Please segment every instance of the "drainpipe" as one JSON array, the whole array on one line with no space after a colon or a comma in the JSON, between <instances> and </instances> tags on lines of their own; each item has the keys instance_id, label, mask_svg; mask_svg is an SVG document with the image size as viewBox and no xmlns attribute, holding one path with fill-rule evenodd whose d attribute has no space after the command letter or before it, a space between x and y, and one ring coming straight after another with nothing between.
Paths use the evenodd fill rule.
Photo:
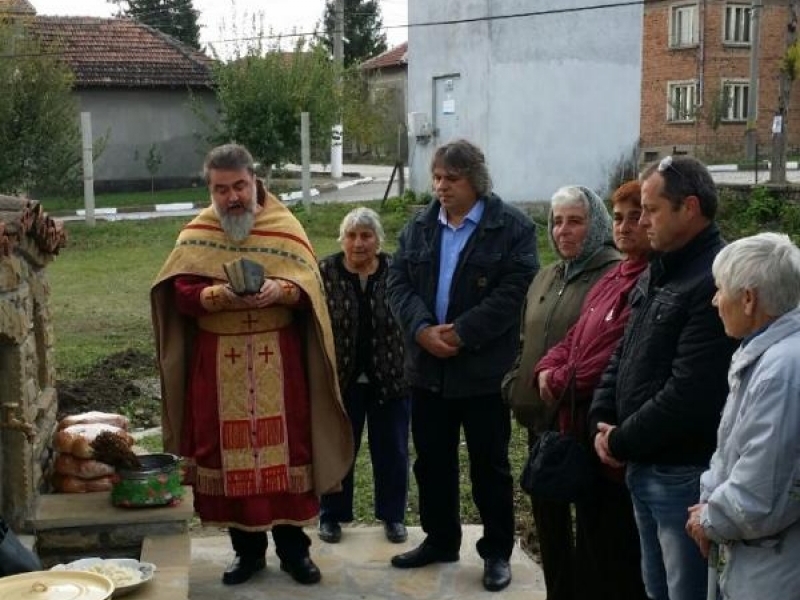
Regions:
<instances>
[{"instance_id":1,"label":"drainpipe","mask_svg":"<svg viewBox=\"0 0 800 600\"><path fill-rule=\"evenodd\" d=\"M753 0L751 8L751 42L750 65L750 78L748 94L748 107L747 122L745 134L745 154L748 161L755 160L757 137L757 117L759 66L760 26L760 16L763 5L761 0Z\"/></svg>"},{"instance_id":2,"label":"drainpipe","mask_svg":"<svg viewBox=\"0 0 800 600\"><path fill-rule=\"evenodd\" d=\"M698 27L699 33L699 40L697 66L697 92L698 94L697 107L702 108L704 105L704 76L705 54L705 28L707 5L707 0L702 0L700 8L699 23ZM699 144L699 133L701 125L695 118L695 155Z\"/></svg>"}]
</instances>

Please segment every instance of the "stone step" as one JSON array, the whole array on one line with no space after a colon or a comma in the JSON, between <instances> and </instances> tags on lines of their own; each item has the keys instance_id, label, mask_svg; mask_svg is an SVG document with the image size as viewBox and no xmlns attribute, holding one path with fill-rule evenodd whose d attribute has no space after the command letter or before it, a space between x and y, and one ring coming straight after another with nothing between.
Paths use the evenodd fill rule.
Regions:
<instances>
[{"instance_id":1,"label":"stone step","mask_svg":"<svg viewBox=\"0 0 800 600\"><path fill-rule=\"evenodd\" d=\"M176 506L147 508L119 508L112 506L109 492L78 494L47 494L40 496L34 516L31 521L36 537L35 548L45 567L87 557L118 558L140 558L146 540L175 536L188 540L182 543L188 548L189 521L193 515L193 499L191 490L187 488L182 502ZM188 559L185 551L175 566L185 568L188 582Z\"/></svg>"},{"instance_id":2,"label":"stone step","mask_svg":"<svg viewBox=\"0 0 800 600\"><path fill-rule=\"evenodd\" d=\"M149 536L143 540L140 561L156 564L156 570L154 578L137 592L136 598L142 600L186 600L189 596L189 581L191 558L191 541L188 534L175 535Z\"/></svg>"},{"instance_id":3,"label":"stone step","mask_svg":"<svg viewBox=\"0 0 800 600\"><path fill-rule=\"evenodd\" d=\"M187 523L193 517L193 497L191 488L185 486L183 499L177 506L145 508L119 508L112 505L109 492L93 492L81 494L42 494L39 498L35 512L31 520L34 529L38 532L72 527L117 525L135 523L144 525L177 522Z\"/></svg>"}]
</instances>

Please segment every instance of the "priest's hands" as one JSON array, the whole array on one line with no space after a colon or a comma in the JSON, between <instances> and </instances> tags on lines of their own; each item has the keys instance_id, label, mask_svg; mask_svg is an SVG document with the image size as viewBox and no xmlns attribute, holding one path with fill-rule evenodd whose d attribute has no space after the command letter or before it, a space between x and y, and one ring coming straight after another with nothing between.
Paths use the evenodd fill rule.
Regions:
<instances>
[{"instance_id":1,"label":"priest's hands","mask_svg":"<svg viewBox=\"0 0 800 600\"><path fill-rule=\"evenodd\" d=\"M277 279L267 278L262 285L258 293L238 296L244 308L265 308L279 303L284 299L285 291L283 286Z\"/></svg>"}]
</instances>

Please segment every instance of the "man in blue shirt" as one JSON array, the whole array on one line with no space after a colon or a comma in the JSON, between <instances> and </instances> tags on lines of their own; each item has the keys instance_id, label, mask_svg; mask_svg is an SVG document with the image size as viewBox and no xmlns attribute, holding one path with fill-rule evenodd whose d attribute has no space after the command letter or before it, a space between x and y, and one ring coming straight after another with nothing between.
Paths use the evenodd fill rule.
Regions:
<instances>
[{"instance_id":1,"label":"man in blue shirt","mask_svg":"<svg viewBox=\"0 0 800 600\"><path fill-rule=\"evenodd\" d=\"M419 547L391 558L396 568L415 568L438 562L457 562L461 541L458 450L462 425L469 455L473 498L484 523L484 534L476 546L484 562L483 586L490 591L502 590L511 582L510 557L514 541L513 484L508 458L511 413L500 397L500 381L515 357L521 307L529 284L538 269L535 229L529 218L491 192L491 182L482 150L462 139L437 148L431 165L436 198L403 228L389 274L388 291L391 308L404 331L406 348L405 373L412 392L412 434L417 455L414 470L418 485L421 526L428 536Z\"/></svg>"}]
</instances>

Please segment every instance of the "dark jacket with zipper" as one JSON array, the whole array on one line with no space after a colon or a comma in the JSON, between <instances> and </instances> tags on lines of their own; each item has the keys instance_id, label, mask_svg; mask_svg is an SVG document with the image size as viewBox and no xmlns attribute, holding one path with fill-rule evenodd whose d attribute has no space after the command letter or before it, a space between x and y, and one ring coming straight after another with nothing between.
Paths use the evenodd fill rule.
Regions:
<instances>
[{"instance_id":1,"label":"dark jacket with zipper","mask_svg":"<svg viewBox=\"0 0 800 600\"><path fill-rule=\"evenodd\" d=\"M436 199L409 221L401 233L398 247L389 270L388 293L391 307L404 332L406 344L405 371L409 385L451 397L466 397L499 393L501 379L514 359L520 310L526 289L538 269L538 259L534 223L525 215L493 194L486 198L483 216L459 256L452 280L446 323L453 323L463 345L456 356L442 360L427 352L415 340L416 333L423 325L436 325L435 306L439 274L442 225L438 221L440 203Z\"/></svg>"},{"instance_id":2,"label":"dark jacket with zipper","mask_svg":"<svg viewBox=\"0 0 800 600\"><path fill-rule=\"evenodd\" d=\"M716 290L711 270L713 260L724 244L717 227L711 224L680 250L655 256L630 294L631 314L623 338L613 355L595 392L589 414L591 432L595 432L599 421L617 425L609 440L611 453L618 460L650 464L707 465L716 445L716 432L728 390L727 373L736 342L726 336L721 320L711 302Z\"/></svg>"}]
</instances>

